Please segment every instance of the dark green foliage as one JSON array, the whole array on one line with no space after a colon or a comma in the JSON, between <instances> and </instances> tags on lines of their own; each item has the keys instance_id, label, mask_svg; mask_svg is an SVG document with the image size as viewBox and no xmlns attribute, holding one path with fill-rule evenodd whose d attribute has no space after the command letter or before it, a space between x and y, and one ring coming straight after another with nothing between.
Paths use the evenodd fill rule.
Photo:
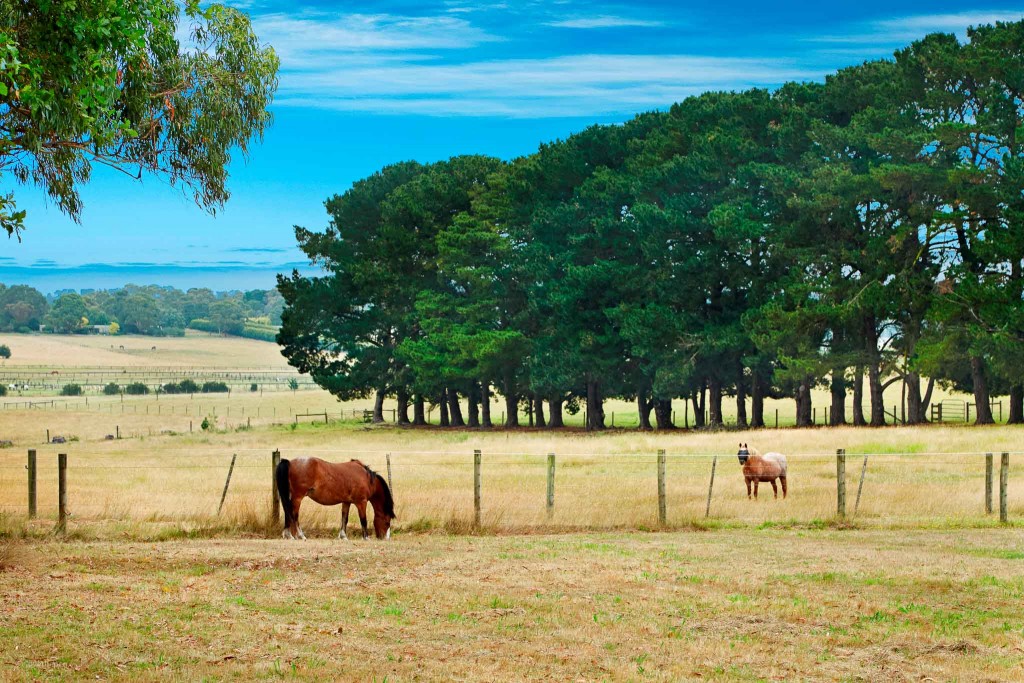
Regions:
<instances>
[{"instance_id":1,"label":"dark green foliage","mask_svg":"<svg viewBox=\"0 0 1024 683\"><path fill-rule=\"evenodd\" d=\"M80 396L84 394L83 386L77 384L71 383L63 386L60 393L61 396Z\"/></svg>"},{"instance_id":2,"label":"dark green foliage","mask_svg":"<svg viewBox=\"0 0 1024 683\"><path fill-rule=\"evenodd\" d=\"M185 379L178 382L165 384L161 389L163 393L172 394L190 394L200 392L201 389L199 385L190 379Z\"/></svg>"},{"instance_id":3,"label":"dark green foliage","mask_svg":"<svg viewBox=\"0 0 1024 683\"><path fill-rule=\"evenodd\" d=\"M504 394L512 426L520 405L533 412L547 402L556 426L562 410L585 403L588 429L603 428L603 398L636 399L641 426L671 427L671 399L687 398L698 424L722 425L723 401L735 397L739 425L764 426L763 398L787 396L796 401L798 426L812 423L811 389L826 385L831 391L830 422L885 425L883 391L896 382L904 384L906 421L924 422L934 383L973 392L980 407L994 394L1011 394L1011 420L1024 422L1024 146L1024 22L973 28L964 44L951 35L934 34L887 59L844 69L819 84L787 84L774 92L707 93L617 126L595 126L506 164L482 157L458 157L428 166L410 162L389 166L327 202L330 224L323 233L296 227L299 246L327 274L278 278L286 306L279 340L288 361L341 399L393 395L402 421L410 398L439 406L442 424L461 425L460 397L469 399L469 425L485 424L476 407L489 386ZM260 296L245 294L242 304L259 306Z\"/></svg>"},{"instance_id":4,"label":"dark green foliage","mask_svg":"<svg viewBox=\"0 0 1024 683\"><path fill-rule=\"evenodd\" d=\"M12 354L9 346L3 343L0 347L0 359L8 359L12 357Z\"/></svg>"},{"instance_id":5,"label":"dark green foliage","mask_svg":"<svg viewBox=\"0 0 1024 683\"><path fill-rule=\"evenodd\" d=\"M226 383L217 381L204 382L201 388L201 393L226 393L230 392L230 389Z\"/></svg>"},{"instance_id":6,"label":"dark green foliage","mask_svg":"<svg viewBox=\"0 0 1024 683\"><path fill-rule=\"evenodd\" d=\"M131 395L147 395L150 391L148 386L140 382L134 382L126 385L124 388L124 393Z\"/></svg>"},{"instance_id":7,"label":"dark green foliage","mask_svg":"<svg viewBox=\"0 0 1024 683\"><path fill-rule=\"evenodd\" d=\"M110 396L119 394L121 390L120 386L115 382L111 382L104 386L103 390L103 394Z\"/></svg>"}]
</instances>

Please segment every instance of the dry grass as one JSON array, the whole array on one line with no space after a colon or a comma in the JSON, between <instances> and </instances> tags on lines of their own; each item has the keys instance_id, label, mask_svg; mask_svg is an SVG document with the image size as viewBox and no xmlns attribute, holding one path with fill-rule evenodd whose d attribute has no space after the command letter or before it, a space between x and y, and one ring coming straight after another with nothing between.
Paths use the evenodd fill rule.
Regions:
<instances>
[{"instance_id":1,"label":"dry grass","mask_svg":"<svg viewBox=\"0 0 1024 683\"><path fill-rule=\"evenodd\" d=\"M188 330L185 337L157 337L130 335L109 336L91 335L8 334L3 336L3 342L13 350L11 359L4 361L4 366L45 365L52 367L85 367L89 368L167 366L246 367L262 366L288 368L277 344L233 337L226 337Z\"/></svg>"},{"instance_id":2,"label":"dry grass","mask_svg":"<svg viewBox=\"0 0 1024 683\"><path fill-rule=\"evenodd\" d=\"M852 517L863 453L871 453L856 523L862 526L985 526L993 523L983 510L984 457L970 453L1019 449L1020 430L1013 428L822 429L663 435L627 433L554 435L543 432L447 432L333 425L158 437L39 447L39 520L28 526L34 536L52 528L56 505L56 452L69 452L69 494L72 531L91 537L120 536L147 538L166 533L169 526L189 534L252 533L266 523L270 502L270 452L277 447L286 459L314 454L334 461L358 457L385 474L389 452L400 527L416 530L468 528L473 518L473 449L483 451L483 527L496 532L624 528L641 529L658 527L656 450L667 450L668 526L828 525L835 514L835 447L847 448L848 510ZM790 455L789 499L772 500L770 486L762 485L760 500L748 502L735 452L737 439ZM0 509L23 518L26 504L24 450L0 450ZM303 512L303 528L314 534L336 534L338 510L308 503ZM1008 500L1011 520L1024 518L1024 479L1019 474L1020 450L1013 456ZM545 510L547 452L556 452L555 509L550 519ZM216 515L232 452L238 456L222 518ZM710 519L704 517L713 454L719 454Z\"/></svg>"},{"instance_id":3,"label":"dry grass","mask_svg":"<svg viewBox=\"0 0 1024 683\"><path fill-rule=\"evenodd\" d=\"M300 680L760 680L971 681L1020 680L1024 675L1024 581L1021 570L1024 536L1020 530L950 532L732 530L697 533L491 537L399 536L392 542L197 541L145 544L68 542L40 544L37 566L0 573L0 667L4 680L260 680L284 678Z\"/></svg>"}]
</instances>

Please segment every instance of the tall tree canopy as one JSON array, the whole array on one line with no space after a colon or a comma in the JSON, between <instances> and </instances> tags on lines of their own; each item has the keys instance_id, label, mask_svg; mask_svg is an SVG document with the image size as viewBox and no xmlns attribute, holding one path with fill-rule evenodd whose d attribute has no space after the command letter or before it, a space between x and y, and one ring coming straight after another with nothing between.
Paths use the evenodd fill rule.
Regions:
<instances>
[{"instance_id":1,"label":"tall tree canopy","mask_svg":"<svg viewBox=\"0 0 1024 683\"><path fill-rule=\"evenodd\" d=\"M773 92L706 93L616 126L594 126L507 164L480 157L459 157L437 164L391 166L327 203L333 221L325 233L298 229L300 246L329 272L324 278L284 277L280 284L287 306L281 339L286 357L341 397L377 393L378 416L383 396L416 397L420 422L424 400L441 407L441 424L462 425L459 397L468 398L470 425L490 423L476 414L492 387L505 396L508 426L517 426L520 406L537 426L560 426L562 407L586 403L588 429L603 429L605 398L636 400L640 428L672 428L671 400L687 399L698 425L722 426L724 399L734 396L738 425L763 426L766 396L794 399L798 426L812 424L811 389L829 387L831 424L882 425L894 420L882 399L887 386L901 386L906 423L924 422L936 382L973 393L978 423L991 422L990 397L1010 393L1010 422L1024 422L1024 141L1024 21L973 28L964 42L944 33L929 36L893 56L841 70L821 83L789 83Z\"/></svg>"},{"instance_id":2,"label":"tall tree canopy","mask_svg":"<svg viewBox=\"0 0 1024 683\"><path fill-rule=\"evenodd\" d=\"M78 188L89 180L94 163L109 166L138 178L150 172L189 192L199 206L213 211L228 199L227 168L235 149L246 155L253 140L259 140L272 119L268 109L277 85L278 60L273 50L260 44L245 13L216 3L202 9L197 0L181 3L176 0L97 0L62 2L50 0L0 0L0 175L40 187L71 218L78 221L83 207ZM0 227L13 236L25 228L25 211L18 210L13 192L0 196ZM178 41L181 35L189 36L185 45Z\"/></svg>"}]
</instances>

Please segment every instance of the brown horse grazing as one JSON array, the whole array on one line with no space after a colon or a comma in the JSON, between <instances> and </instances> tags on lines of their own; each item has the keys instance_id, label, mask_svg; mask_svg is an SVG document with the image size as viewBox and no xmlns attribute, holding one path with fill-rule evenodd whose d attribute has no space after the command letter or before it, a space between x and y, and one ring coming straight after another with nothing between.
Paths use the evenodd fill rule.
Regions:
<instances>
[{"instance_id":1,"label":"brown horse grazing","mask_svg":"<svg viewBox=\"0 0 1024 683\"><path fill-rule=\"evenodd\" d=\"M771 482L776 500L778 496L778 490L775 480L780 479L784 500L787 495L787 464L785 456L779 453L771 452L762 456L756 449L750 449L746 443L740 443L738 458L743 470L749 500L751 496L751 483L753 483L753 498L757 498L759 482Z\"/></svg>"},{"instance_id":2,"label":"brown horse grazing","mask_svg":"<svg viewBox=\"0 0 1024 683\"><path fill-rule=\"evenodd\" d=\"M347 539L346 530L350 505L356 505L361 523L363 538L368 538L366 509L367 501L373 506L375 535L379 539L390 539L391 521L396 518L393 498L386 482L381 476L359 461L353 460L343 463L332 463L316 458L303 458L294 460L281 460L275 472L276 481L285 516L283 535L286 539L306 539L298 523L301 503L305 496L322 505L342 504L342 524L338 537Z\"/></svg>"}]
</instances>

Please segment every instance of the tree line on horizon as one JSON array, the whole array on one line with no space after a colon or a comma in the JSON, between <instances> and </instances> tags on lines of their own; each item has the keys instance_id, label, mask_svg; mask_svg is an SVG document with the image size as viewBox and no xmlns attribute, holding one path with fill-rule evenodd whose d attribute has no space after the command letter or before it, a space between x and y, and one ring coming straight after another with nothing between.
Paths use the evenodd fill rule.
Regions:
<instances>
[{"instance_id":1,"label":"tree line on horizon","mask_svg":"<svg viewBox=\"0 0 1024 683\"><path fill-rule=\"evenodd\" d=\"M5 285L0 282L0 332L33 332L42 329L47 332L65 334L93 332L96 326L105 326L116 333L127 333L154 336L183 336L186 328L274 341L284 305L282 297L276 289L216 293L207 288L192 288L186 291L167 286L149 285L145 286L131 285L109 290L62 290L46 296L29 285Z\"/></svg>"},{"instance_id":2,"label":"tree line on horizon","mask_svg":"<svg viewBox=\"0 0 1024 683\"><path fill-rule=\"evenodd\" d=\"M811 389L830 390L830 424L884 425L884 388L902 382L907 423L924 423L935 384L973 393L978 423L992 423L991 396L1010 395L1009 423L1024 423L1024 21L971 28L965 43L948 34L932 34L884 60L870 61L830 74L823 83L787 83L775 91L709 92L617 125L597 125L510 162L484 156L461 156L429 165L411 161L387 166L325 202L330 224L320 232L296 226L297 244L326 274L278 276L286 307L279 339L288 362L343 401L374 395L377 421L386 396L397 398L399 423L425 424L425 403L440 406L442 425L489 426L491 392L504 395L510 427L524 405L539 426L561 427L563 412L586 407L587 429L603 429L605 398L635 399L641 428L671 428L671 400L689 400L698 426L723 424L723 400L735 399L738 426L764 427L764 399L790 397L796 402L797 425L811 425Z\"/></svg>"}]
</instances>

